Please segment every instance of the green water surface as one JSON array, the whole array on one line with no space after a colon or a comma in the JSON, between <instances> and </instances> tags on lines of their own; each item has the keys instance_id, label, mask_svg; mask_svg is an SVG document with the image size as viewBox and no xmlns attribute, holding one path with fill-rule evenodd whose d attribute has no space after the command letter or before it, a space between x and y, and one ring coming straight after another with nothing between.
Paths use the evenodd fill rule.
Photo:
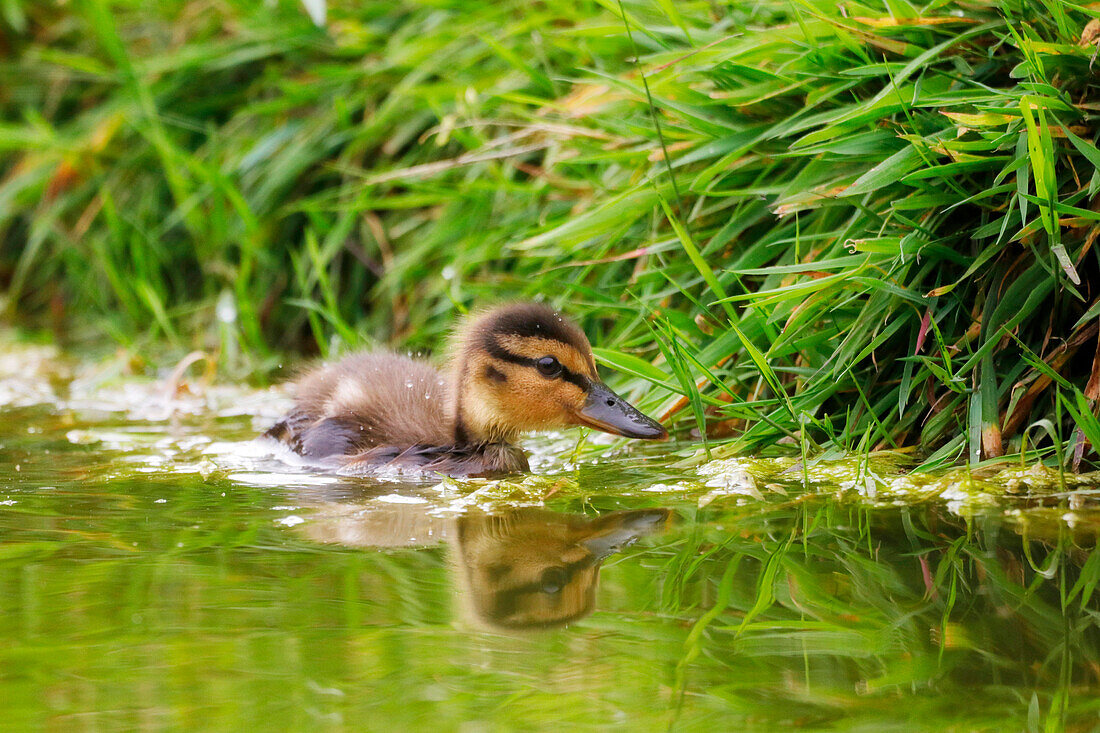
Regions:
<instances>
[{"instance_id":1,"label":"green water surface","mask_svg":"<svg viewBox=\"0 0 1100 733\"><path fill-rule=\"evenodd\" d=\"M123 382L109 390L38 383L9 388L0 416L0 724L3 730L788 730L1100 730L1100 555L1095 554L1095 488L1039 493L1024 486L1010 499L960 508L935 491L890 499L773 466L746 491L715 483L664 445L642 454L618 450L592 464L568 451L576 435L536 444L536 477L502 482L401 482L327 476L287 465L250 441L269 419L252 408L268 401L264 394L168 400L151 384L132 389Z\"/></svg>"}]
</instances>

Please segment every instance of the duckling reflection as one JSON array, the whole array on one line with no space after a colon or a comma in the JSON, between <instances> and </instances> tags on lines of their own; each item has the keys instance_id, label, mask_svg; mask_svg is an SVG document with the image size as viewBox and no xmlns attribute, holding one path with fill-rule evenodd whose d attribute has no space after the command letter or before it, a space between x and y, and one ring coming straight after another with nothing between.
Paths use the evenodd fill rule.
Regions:
<instances>
[{"instance_id":1,"label":"duckling reflection","mask_svg":"<svg viewBox=\"0 0 1100 733\"><path fill-rule=\"evenodd\" d=\"M314 541L372 548L433 545L441 541L448 545L458 603L463 616L470 622L490 629L507 630L557 627L582 618L593 611L601 562L643 537L665 528L671 514L666 508L612 512L593 519L583 516L530 508L491 515L477 508L451 517L432 516L421 506L398 505L380 510L361 508L355 513L322 511L299 528Z\"/></svg>"},{"instance_id":2,"label":"duckling reflection","mask_svg":"<svg viewBox=\"0 0 1100 733\"><path fill-rule=\"evenodd\" d=\"M458 519L457 565L458 581L465 591L463 599L473 604L474 614L492 625L513 628L545 627L565 624L588 615L593 610L600 566L604 559L628 546L641 537L663 527L669 516L667 509L615 512L592 520L580 515L565 515L539 510L522 510L499 516L468 514Z\"/></svg>"}]
</instances>

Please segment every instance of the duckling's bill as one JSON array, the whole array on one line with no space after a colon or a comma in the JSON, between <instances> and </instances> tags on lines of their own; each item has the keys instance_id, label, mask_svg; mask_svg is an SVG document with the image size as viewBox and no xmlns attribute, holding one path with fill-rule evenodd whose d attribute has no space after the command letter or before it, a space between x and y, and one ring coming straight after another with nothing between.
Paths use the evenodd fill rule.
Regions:
<instances>
[{"instance_id":1,"label":"duckling's bill","mask_svg":"<svg viewBox=\"0 0 1100 733\"><path fill-rule=\"evenodd\" d=\"M593 382L589 388L587 399L584 404L574 415L577 424L613 434L636 439L666 440L668 436L667 430L659 423L641 412L619 396L601 382Z\"/></svg>"}]
</instances>

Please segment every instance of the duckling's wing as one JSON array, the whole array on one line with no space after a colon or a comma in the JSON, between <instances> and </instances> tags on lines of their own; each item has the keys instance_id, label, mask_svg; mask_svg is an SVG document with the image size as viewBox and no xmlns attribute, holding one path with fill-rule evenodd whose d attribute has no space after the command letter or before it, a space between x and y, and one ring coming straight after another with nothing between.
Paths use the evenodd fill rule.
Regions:
<instances>
[{"instance_id":1,"label":"duckling's wing","mask_svg":"<svg viewBox=\"0 0 1100 733\"><path fill-rule=\"evenodd\" d=\"M301 438L303 432L316 418L296 409L291 412L282 420L266 431L262 437L272 439L284 444L296 452L300 452Z\"/></svg>"},{"instance_id":2,"label":"duckling's wing","mask_svg":"<svg viewBox=\"0 0 1100 733\"><path fill-rule=\"evenodd\" d=\"M418 445L409 446L389 445L372 446L347 457L342 461L338 473L345 475L374 475L391 471L402 473L427 473L425 467L437 461L447 448L440 446Z\"/></svg>"},{"instance_id":3,"label":"duckling's wing","mask_svg":"<svg viewBox=\"0 0 1100 733\"><path fill-rule=\"evenodd\" d=\"M306 458L322 458L335 455L344 455L357 452L369 444L369 439L364 436L364 425L345 418L324 418L317 420L310 420L305 415L292 415L266 432L265 437L273 438L287 445L290 449Z\"/></svg>"},{"instance_id":4,"label":"duckling's wing","mask_svg":"<svg viewBox=\"0 0 1100 733\"><path fill-rule=\"evenodd\" d=\"M392 471L404 474L410 473L423 475L442 474L454 477L488 477L528 471L529 467L526 455L519 447L507 444L489 444L485 445L436 446L432 445L415 445L408 447L389 445L371 447L344 459L338 472L345 475L374 475Z\"/></svg>"}]
</instances>

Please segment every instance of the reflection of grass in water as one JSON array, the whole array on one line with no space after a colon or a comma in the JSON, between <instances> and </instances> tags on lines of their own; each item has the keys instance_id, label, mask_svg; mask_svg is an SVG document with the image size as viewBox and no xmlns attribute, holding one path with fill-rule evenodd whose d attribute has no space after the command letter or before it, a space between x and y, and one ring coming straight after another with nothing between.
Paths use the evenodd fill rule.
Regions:
<instances>
[{"instance_id":1,"label":"reflection of grass in water","mask_svg":"<svg viewBox=\"0 0 1100 733\"><path fill-rule=\"evenodd\" d=\"M422 725L428 719L445 729L478 719L502 726L663 727L691 730L722 723L769 731L793 723L837 728L984 729L1023 728L1034 690L1042 721L1057 720L1060 695L1068 722L1088 720L1099 660L1095 593L1100 563L1068 535L1026 544L989 518L963 522L931 505L898 510L838 505L823 497L743 506L718 501L702 511L681 502L675 528L606 563L597 614L567 630L521 638L490 635L453 628L449 569L440 550L370 552L315 545L274 524L286 495L186 474L68 482L53 492L26 493L0 520L6 553L0 553L0 681L14 721L65 723L92 709L99 724L133 727L152 721L219 727L342 724ZM555 497L560 509L640 508L664 503L668 497L610 495L601 477Z\"/></svg>"},{"instance_id":2,"label":"reflection of grass in water","mask_svg":"<svg viewBox=\"0 0 1100 733\"><path fill-rule=\"evenodd\" d=\"M1080 725L1096 716L1097 706L1092 692L1100 682L1100 612L1090 595L1099 583L1097 553L1077 546L1066 532L1048 542L1029 541L1007 532L994 521L980 519L970 526L933 511L845 508L813 502L788 510L759 513L751 510L704 511L674 543L655 551L663 576L658 607L662 614L696 619L686 637L674 680L681 714L687 720L699 695L719 697L761 728L794 722L858 727L871 721L933 730L950 722L961 729L1025 729L1033 690L1049 727L1059 729L1064 719Z\"/></svg>"}]
</instances>

